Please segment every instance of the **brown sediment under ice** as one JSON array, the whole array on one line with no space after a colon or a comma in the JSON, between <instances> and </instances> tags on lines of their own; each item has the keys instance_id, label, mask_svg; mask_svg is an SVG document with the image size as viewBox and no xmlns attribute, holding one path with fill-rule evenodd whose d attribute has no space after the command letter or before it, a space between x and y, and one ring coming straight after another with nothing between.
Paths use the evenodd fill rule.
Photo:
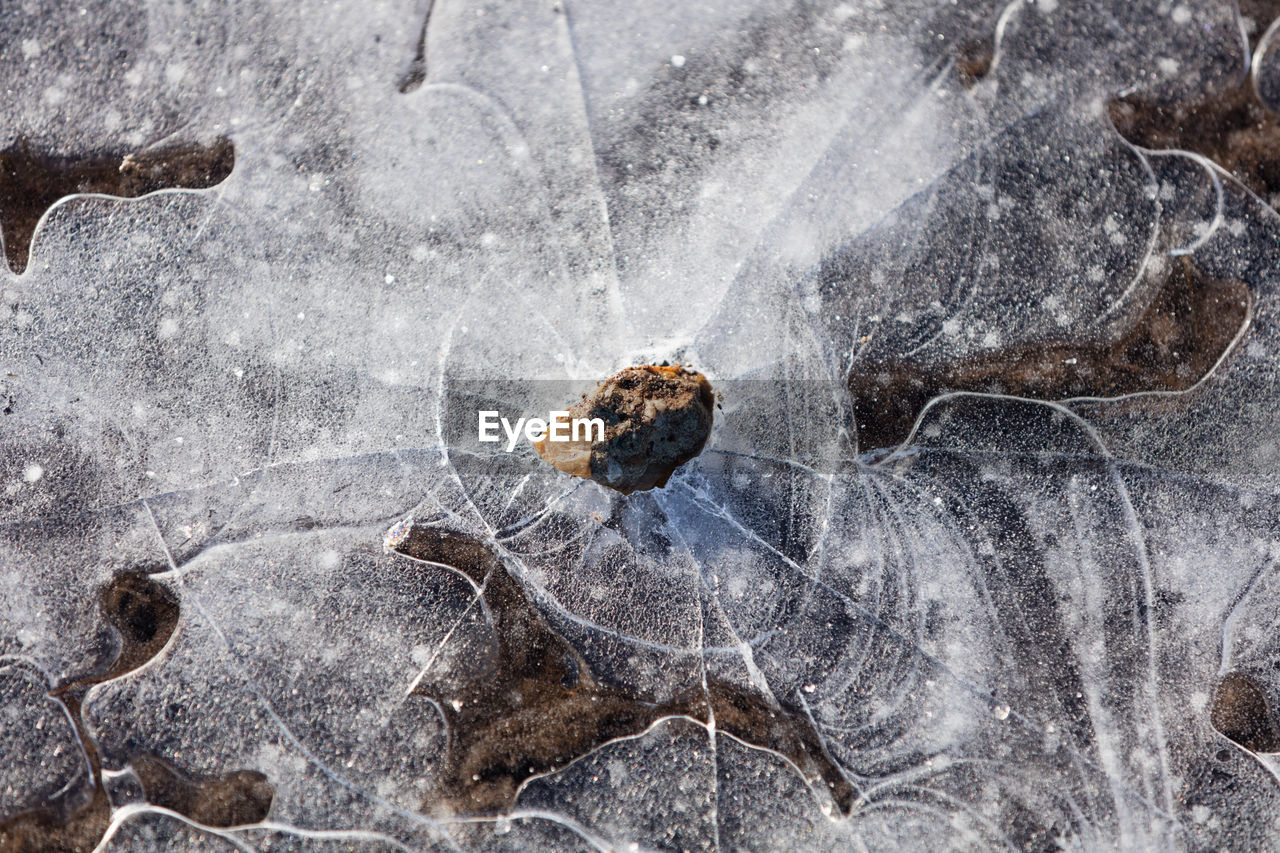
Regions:
<instances>
[{"instance_id":1,"label":"brown sediment under ice","mask_svg":"<svg viewBox=\"0 0 1280 853\"><path fill-rule=\"evenodd\" d=\"M98 846L111 823L112 807L102 775L102 763L96 743L87 730L81 711L86 692L93 686L121 676L147 663L162 651L177 628L181 610L177 596L147 573L163 566L140 567L115 576L99 593L100 616L116 631L120 650L98 672L51 690L49 696L63 705L77 733L95 784L76 786L41 806L12 815L0 815L0 850L4 853L87 853ZM148 802L173 810L205 826L224 827L261 822L266 818L276 791L262 772L238 770L211 776L193 775L152 754L140 752L130 755L128 760Z\"/></svg>"},{"instance_id":2,"label":"brown sediment under ice","mask_svg":"<svg viewBox=\"0 0 1280 853\"><path fill-rule=\"evenodd\" d=\"M1157 93L1136 93L1114 99L1107 105L1110 118L1117 131L1132 143L1153 150L1187 150L1203 155L1219 165L1273 207L1280 207L1280 115L1259 99L1251 70L1234 81L1230 75L1211 78L1212 83L1201 91L1172 99ZM1280 13L1280 4L1274 0L1240 0L1237 7L1242 17L1253 22L1249 40L1250 52L1257 49L1259 39Z\"/></svg>"},{"instance_id":3,"label":"brown sediment under ice","mask_svg":"<svg viewBox=\"0 0 1280 853\"><path fill-rule=\"evenodd\" d=\"M423 802L424 811L438 816L499 814L513 810L522 785L531 778L560 769L614 739L638 736L665 717L684 716L744 742L784 757L815 794L829 797L842 814L850 813L857 793L841 768L829 754L811 717L800 702L711 676L654 693L599 678L579 651L555 630L496 554L482 542L462 534L422 525L410 525L388 537L387 548L416 560L450 565L478 586L496 638L495 658L480 665L472 677L437 684L427 676L413 692L433 698L449 729L448 750L439 776Z\"/></svg>"},{"instance_id":4,"label":"brown sediment under ice","mask_svg":"<svg viewBox=\"0 0 1280 853\"><path fill-rule=\"evenodd\" d=\"M1171 266L1170 274L1144 312L1129 330L1107 343L1044 341L959 360L926 365L906 361L871 364L849 378L861 449L891 447L906 439L918 414L930 399L950 391L995 392L1037 400L1058 400L1079 397L1114 397L1144 391L1184 391L1199 382L1238 339L1250 313L1250 292L1245 282L1208 276L1188 258L1180 257Z\"/></svg>"},{"instance_id":5,"label":"brown sediment under ice","mask_svg":"<svg viewBox=\"0 0 1280 853\"><path fill-rule=\"evenodd\" d=\"M1211 724L1222 734L1249 750L1257 752L1280 752L1280 734L1267 700L1266 694L1258 680L1240 671L1232 671L1223 676L1216 686L1211 713Z\"/></svg>"},{"instance_id":6,"label":"brown sediment under ice","mask_svg":"<svg viewBox=\"0 0 1280 853\"><path fill-rule=\"evenodd\" d=\"M540 440L535 446L540 456L555 467L574 476L592 480L625 494L664 486L675 469L701 453L712 428L714 396L710 384L702 374L682 367L663 364L628 367L611 377L568 409L569 421L599 419L605 425L602 441L597 432L580 433L567 441Z\"/></svg>"},{"instance_id":7,"label":"brown sediment under ice","mask_svg":"<svg viewBox=\"0 0 1280 853\"><path fill-rule=\"evenodd\" d=\"M0 153L0 232L3 236L6 259L14 274L20 274L26 269L34 233L41 217L62 197L79 193L97 193L123 198L135 198L166 188L205 189L218 185L230 175L235 162L234 147L230 139L220 138L208 145L189 144L136 152L112 151L78 155L64 155L31 148L21 139Z\"/></svg>"}]
</instances>

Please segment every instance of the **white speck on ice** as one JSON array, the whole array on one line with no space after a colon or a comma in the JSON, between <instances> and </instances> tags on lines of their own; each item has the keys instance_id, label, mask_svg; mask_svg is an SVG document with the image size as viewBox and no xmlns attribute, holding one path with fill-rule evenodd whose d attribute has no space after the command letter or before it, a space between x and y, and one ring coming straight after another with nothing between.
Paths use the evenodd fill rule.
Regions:
<instances>
[{"instance_id":1,"label":"white speck on ice","mask_svg":"<svg viewBox=\"0 0 1280 853\"><path fill-rule=\"evenodd\" d=\"M28 483L34 484L41 479L44 473L44 469L39 464L30 464L24 470L23 475L23 479Z\"/></svg>"},{"instance_id":2,"label":"white speck on ice","mask_svg":"<svg viewBox=\"0 0 1280 853\"><path fill-rule=\"evenodd\" d=\"M426 666L431 660L433 651L431 647L419 644L414 646L410 653L410 657L415 666L421 668Z\"/></svg>"},{"instance_id":3,"label":"white speck on ice","mask_svg":"<svg viewBox=\"0 0 1280 853\"><path fill-rule=\"evenodd\" d=\"M677 68L681 68L685 65L686 59L683 55L676 54L672 56L670 60L671 65Z\"/></svg>"},{"instance_id":4,"label":"white speck on ice","mask_svg":"<svg viewBox=\"0 0 1280 853\"><path fill-rule=\"evenodd\" d=\"M31 59L38 57L42 51L38 40L34 39L23 39L21 43L21 48L24 58Z\"/></svg>"}]
</instances>

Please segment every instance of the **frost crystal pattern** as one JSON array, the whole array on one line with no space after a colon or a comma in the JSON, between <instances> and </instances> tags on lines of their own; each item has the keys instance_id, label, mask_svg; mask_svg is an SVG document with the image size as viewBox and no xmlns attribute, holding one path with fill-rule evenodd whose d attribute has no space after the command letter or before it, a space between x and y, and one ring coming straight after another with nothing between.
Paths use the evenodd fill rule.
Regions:
<instances>
[{"instance_id":1,"label":"frost crystal pattern","mask_svg":"<svg viewBox=\"0 0 1280 853\"><path fill-rule=\"evenodd\" d=\"M560 0L11 2L0 16L0 238L0 849L503 850L1280 849L1280 221L1280 38L1262 3L1179 0L631 3ZM662 488L623 495L555 470L523 442L513 453L475 440L477 410L541 416L630 364L692 364L721 393L710 442Z\"/></svg>"}]
</instances>

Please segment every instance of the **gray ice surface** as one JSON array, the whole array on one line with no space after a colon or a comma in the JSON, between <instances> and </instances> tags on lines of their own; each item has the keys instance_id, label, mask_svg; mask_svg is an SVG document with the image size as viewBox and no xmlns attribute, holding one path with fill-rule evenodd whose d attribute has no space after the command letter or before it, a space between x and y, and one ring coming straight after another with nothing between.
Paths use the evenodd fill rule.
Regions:
<instances>
[{"instance_id":1,"label":"gray ice surface","mask_svg":"<svg viewBox=\"0 0 1280 853\"><path fill-rule=\"evenodd\" d=\"M79 4L13 0L0 13L0 144L66 155L233 141L236 167L219 186L126 199L71 193L43 216L25 273L0 272L0 453L0 817L106 785L111 817L101 849L735 849L1280 849L1280 761L1232 742L1210 724L1215 687L1226 672L1243 672L1280 709L1280 231L1275 211L1202 157L1135 148L1112 128L1105 103L1118 92L1176 97L1242 78L1252 59L1234 4L1201 0L1057 0L804 3L456 2L412 0L315 2L120 0ZM446 813L425 802L446 758L448 718L418 683L465 676L493 645L494 619L458 572L382 551L384 532L407 518L465 533L489 545L532 602L600 678L659 698L710 672L803 710L856 795L848 816L778 753L677 714L527 782L508 816ZM860 442L845 382L889 358L934 365L1062 340L1088 345L1115 339L1143 313L1172 265L1189 256L1208 275L1248 284L1250 325L1230 357L1178 395L1036 404L998 394L937 399L899 453ZM513 455L460 441L487 379L528 388L496 404L542 406L541 380L598 380L631 363L688 360L726 392L709 449L659 490L622 497L544 466L527 446ZM146 571L179 600L174 635L151 661L90 688L78 713L103 769L95 779L70 713L48 693L107 669L120 642L99 611L99 589L129 571ZM266 821L230 829L203 826L138 794L130 764L145 753L197 777L258 770L276 792ZM1262 101L1280 106L1280 54L1269 31L1251 61ZM990 71L966 84L957 59L990 39Z\"/></svg>"}]
</instances>

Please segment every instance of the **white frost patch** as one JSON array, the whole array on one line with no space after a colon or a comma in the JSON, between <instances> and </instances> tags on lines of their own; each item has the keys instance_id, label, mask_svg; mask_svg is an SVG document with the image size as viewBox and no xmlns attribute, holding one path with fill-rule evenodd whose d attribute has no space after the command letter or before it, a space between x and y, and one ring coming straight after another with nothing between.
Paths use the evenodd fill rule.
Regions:
<instances>
[{"instance_id":1,"label":"white frost patch","mask_svg":"<svg viewBox=\"0 0 1280 853\"><path fill-rule=\"evenodd\" d=\"M24 469L23 476L24 481L30 484L33 484L39 481L45 473L43 467L38 464L30 464Z\"/></svg>"},{"instance_id":2,"label":"white frost patch","mask_svg":"<svg viewBox=\"0 0 1280 853\"><path fill-rule=\"evenodd\" d=\"M682 55L677 54L672 56L670 60L671 65L676 68L682 68L686 62L686 58Z\"/></svg>"},{"instance_id":3,"label":"white frost patch","mask_svg":"<svg viewBox=\"0 0 1280 853\"><path fill-rule=\"evenodd\" d=\"M25 59L32 59L38 57L41 53L41 47L37 39L23 39L21 43L21 50Z\"/></svg>"},{"instance_id":4,"label":"white frost patch","mask_svg":"<svg viewBox=\"0 0 1280 853\"><path fill-rule=\"evenodd\" d=\"M434 650L428 645L419 645L415 645L411 651L410 656L413 663L420 668L425 667L430 661Z\"/></svg>"},{"instance_id":5,"label":"white frost patch","mask_svg":"<svg viewBox=\"0 0 1280 853\"><path fill-rule=\"evenodd\" d=\"M629 780L631 773L626 763L619 759L615 758L610 760L606 766L610 784L614 786L620 786Z\"/></svg>"},{"instance_id":6,"label":"white frost patch","mask_svg":"<svg viewBox=\"0 0 1280 853\"><path fill-rule=\"evenodd\" d=\"M291 752L286 752L278 746L270 742L262 744L252 761L252 766L271 777L279 779L290 779L303 776L307 772L308 762L304 757Z\"/></svg>"}]
</instances>

